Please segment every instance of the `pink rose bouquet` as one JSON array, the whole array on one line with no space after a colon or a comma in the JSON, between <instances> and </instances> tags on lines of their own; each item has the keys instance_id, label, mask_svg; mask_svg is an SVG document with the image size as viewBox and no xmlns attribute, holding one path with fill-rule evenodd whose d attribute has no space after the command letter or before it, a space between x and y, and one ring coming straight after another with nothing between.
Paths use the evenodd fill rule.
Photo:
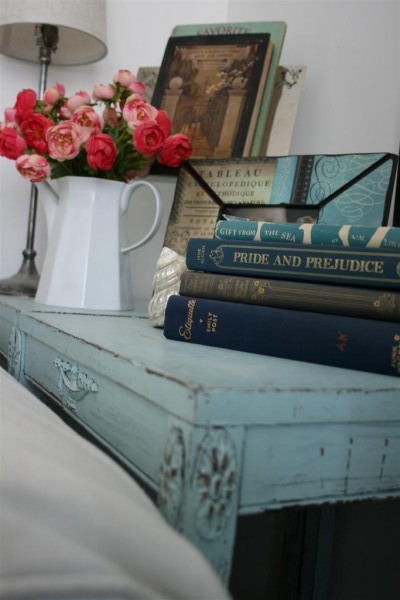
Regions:
<instances>
[{"instance_id":1,"label":"pink rose bouquet","mask_svg":"<svg viewBox=\"0 0 400 600\"><path fill-rule=\"evenodd\" d=\"M165 112L157 109L143 99L144 87L129 70L119 70L113 78L113 84L95 84L91 97L87 92L79 91L69 98L65 97L65 87L58 83L45 91L42 99L38 99L34 90L24 89L18 94L14 106L5 110L4 119L0 124L0 155L15 161L16 167L20 174L31 182L39 182L48 178L56 178L67 175L95 177L127 182L137 176L144 177L148 174L153 163L157 162L168 167L177 168L190 157L192 150L189 140L184 134L172 134L170 120Z\"/></svg>"}]
</instances>

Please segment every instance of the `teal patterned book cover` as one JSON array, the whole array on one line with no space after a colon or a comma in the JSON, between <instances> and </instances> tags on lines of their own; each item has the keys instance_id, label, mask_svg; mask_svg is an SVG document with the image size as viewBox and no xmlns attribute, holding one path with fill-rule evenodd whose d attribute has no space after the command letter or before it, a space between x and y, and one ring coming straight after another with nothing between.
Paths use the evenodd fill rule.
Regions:
<instances>
[{"instance_id":1,"label":"teal patterned book cover","mask_svg":"<svg viewBox=\"0 0 400 600\"><path fill-rule=\"evenodd\" d=\"M317 155L280 157L277 163L272 192L272 203L306 204L310 206L319 205L318 223L335 224L353 224L360 223L364 225L375 226L384 209L385 194L392 180L393 160L384 160L381 153L367 153L365 154ZM329 201L335 194L335 202Z\"/></svg>"}]
</instances>

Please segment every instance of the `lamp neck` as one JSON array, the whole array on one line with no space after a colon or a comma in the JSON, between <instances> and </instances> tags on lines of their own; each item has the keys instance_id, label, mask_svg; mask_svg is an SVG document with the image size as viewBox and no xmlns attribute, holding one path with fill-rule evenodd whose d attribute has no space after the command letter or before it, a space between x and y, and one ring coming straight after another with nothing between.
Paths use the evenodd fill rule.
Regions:
<instances>
[{"instance_id":1,"label":"lamp neck","mask_svg":"<svg viewBox=\"0 0 400 600\"><path fill-rule=\"evenodd\" d=\"M48 67L51 61L52 52L56 52L59 37L58 32L58 27L51 25L42 24L35 27L36 46L39 46L39 54L38 59L40 66L39 91L39 98L42 98L46 88Z\"/></svg>"}]
</instances>

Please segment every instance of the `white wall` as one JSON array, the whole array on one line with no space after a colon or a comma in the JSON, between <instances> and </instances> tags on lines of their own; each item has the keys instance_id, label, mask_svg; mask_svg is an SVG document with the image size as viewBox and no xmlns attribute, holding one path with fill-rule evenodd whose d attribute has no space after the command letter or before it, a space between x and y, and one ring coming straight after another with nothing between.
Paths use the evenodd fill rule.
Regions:
<instances>
[{"instance_id":1,"label":"white wall","mask_svg":"<svg viewBox=\"0 0 400 600\"><path fill-rule=\"evenodd\" d=\"M59 68L49 67L48 85L60 80L66 87L68 95L80 89L91 90L94 83L111 81L112 74L120 68L128 68L136 73L138 66L159 66L170 31L176 24L263 20L285 20L288 27L280 64L307 64L307 74L295 129L291 151L299 154L316 153L387 151L398 153L400 138L400 0L348 0L344 2L324 0L278 0L271 2L264 0L183 0L179 2L167 0L108 0L108 56L100 62L82 67ZM26 243L27 217L30 186L16 172L13 163L2 158L0 162L0 277L8 277L19 269ZM150 298L155 264L161 250L167 220L173 197L175 182L173 178L167 179L158 178L154 180L158 184L165 198L165 213L163 227L155 239L132 255L134 291L136 297ZM13 104L17 93L24 87L37 88L38 69L33 65L24 63L0 55L0 111ZM35 247L38 253L36 263L40 272L47 243L42 211L39 205ZM131 217L134 235L142 230L150 218L151 209L144 192L141 213Z\"/></svg>"}]
</instances>

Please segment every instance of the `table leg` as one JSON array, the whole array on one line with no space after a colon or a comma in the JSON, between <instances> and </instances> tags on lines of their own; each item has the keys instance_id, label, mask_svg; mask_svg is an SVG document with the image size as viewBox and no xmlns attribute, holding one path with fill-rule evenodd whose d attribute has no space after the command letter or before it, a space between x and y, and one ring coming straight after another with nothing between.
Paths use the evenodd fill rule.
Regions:
<instances>
[{"instance_id":1,"label":"table leg","mask_svg":"<svg viewBox=\"0 0 400 600\"><path fill-rule=\"evenodd\" d=\"M193 542L207 558L227 585L229 579L236 531L241 477L241 464L243 437L243 429L218 427L187 429L176 424L171 430L162 461L158 503L167 520Z\"/></svg>"}]
</instances>

